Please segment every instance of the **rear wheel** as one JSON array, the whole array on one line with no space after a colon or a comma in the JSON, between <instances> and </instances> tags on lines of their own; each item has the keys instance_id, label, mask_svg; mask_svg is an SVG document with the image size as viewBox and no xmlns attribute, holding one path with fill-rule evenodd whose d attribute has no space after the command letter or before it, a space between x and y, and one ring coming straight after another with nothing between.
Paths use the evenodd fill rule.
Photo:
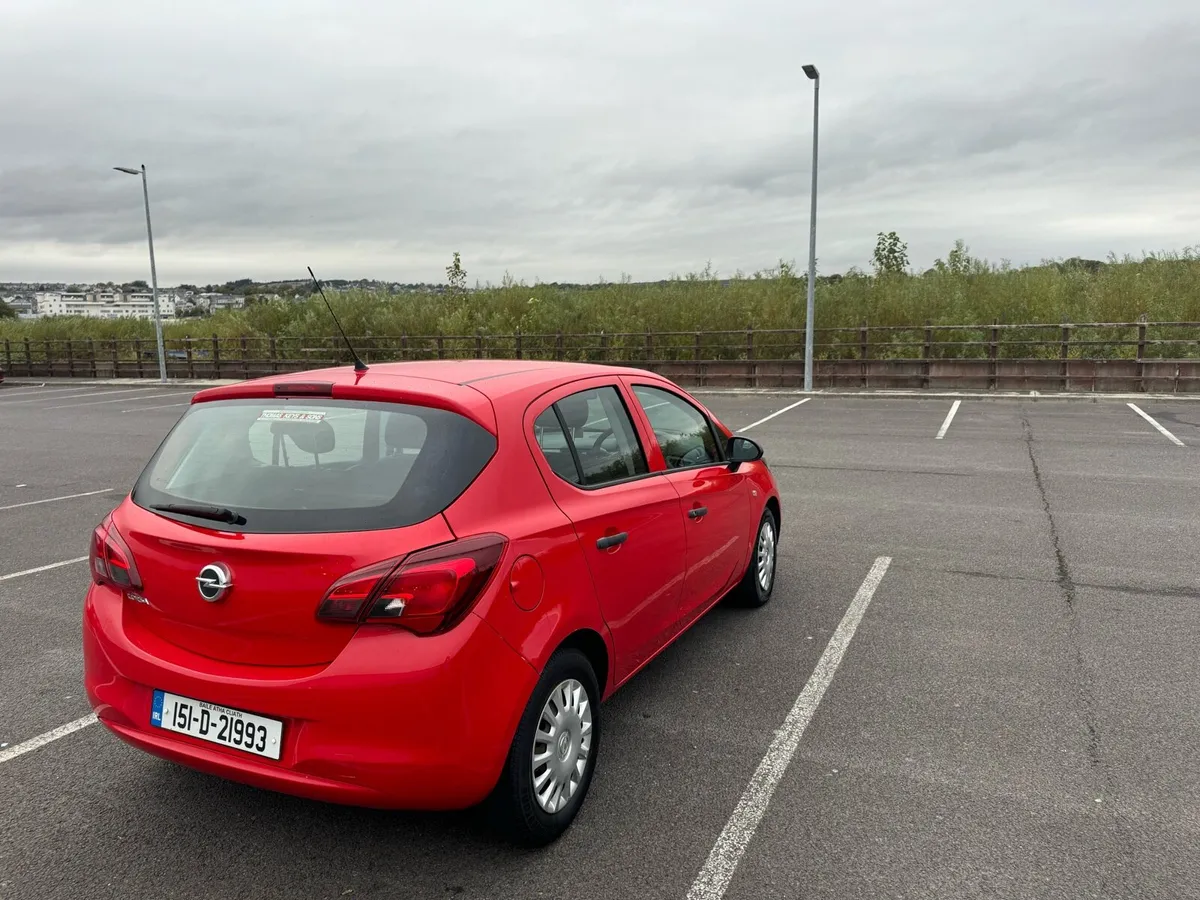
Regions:
<instances>
[{"instance_id":1,"label":"rear wheel","mask_svg":"<svg viewBox=\"0 0 1200 900\"><path fill-rule=\"evenodd\" d=\"M772 512L768 507L762 514L748 568L742 580L730 595L730 600L736 605L747 607L761 607L770 600L774 589L777 555L778 525Z\"/></svg>"},{"instance_id":2,"label":"rear wheel","mask_svg":"<svg viewBox=\"0 0 1200 900\"><path fill-rule=\"evenodd\" d=\"M600 735L599 703L600 691L592 666L581 651L571 648L558 651L547 664L522 715L502 775L491 797L494 824L509 838L526 846L543 846L555 840L568 828L584 801L594 770Z\"/></svg>"}]
</instances>

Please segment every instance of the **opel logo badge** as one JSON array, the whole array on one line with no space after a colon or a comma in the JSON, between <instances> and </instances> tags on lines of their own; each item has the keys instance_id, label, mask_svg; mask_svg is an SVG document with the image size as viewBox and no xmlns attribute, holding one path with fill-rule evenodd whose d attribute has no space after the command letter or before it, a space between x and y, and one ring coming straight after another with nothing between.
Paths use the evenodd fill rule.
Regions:
<instances>
[{"instance_id":1,"label":"opel logo badge","mask_svg":"<svg viewBox=\"0 0 1200 900\"><path fill-rule=\"evenodd\" d=\"M221 600L228 592L232 586L231 573L227 566L221 563L213 563L202 568L196 580L201 598L211 603Z\"/></svg>"}]
</instances>

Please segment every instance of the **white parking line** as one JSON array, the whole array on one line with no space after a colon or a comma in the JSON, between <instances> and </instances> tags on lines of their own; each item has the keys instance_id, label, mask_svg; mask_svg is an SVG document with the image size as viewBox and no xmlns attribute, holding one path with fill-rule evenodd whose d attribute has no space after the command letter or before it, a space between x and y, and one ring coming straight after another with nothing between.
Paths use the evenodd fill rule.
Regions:
<instances>
[{"instance_id":1,"label":"white parking line","mask_svg":"<svg viewBox=\"0 0 1200 900\"><path fill-rule=\"evenodd\" d=\"M128 402L129 399L152 399L151 397L137 398L132 398L122 397L115 399L105 400L94 402L83 402L64 405L44 407L45 409L50 410L69 408L76 408L86 406L102 405L106 404ZM190 394L195 392L177 392L160 394L164 397L180 396L184 394Z\"/></svg>"},{"instance_id":2,"label":"white parking line","mask_svg":"<svg viewBox=\"0 0 1200 900\"><path fill-rule=\"evenodd\" d=\"M123 410L120 412L125 413L155 410L185 406L190 406L192 402L188 401L187 402L153 406L149 407L136 407Z\"/></svg>"},{"instance_id":3,"label":"white parking line","mask_svg":"<svg viewBox=\"0 0 1200 900\"><path fill-rule=\"evenodd\" d=\"M1183 442L1176 437L1149 415L1130 401L1127 405L1156 429L1174 443L1179 446L1185 446Z\"/></svg>"},{"instance_id":4,"label":"white parking line","mask_svg":"<svg viewBox=\"0 0 1200 900\"><path fill-rule=\"evenodd\" d=\"M9 401L0 405L19 405L42 402L49 400L54 401L79 397L91 397L142 392L157 390L156 388L142 388L138 389L125 389L117 391L89 391L72 394L62 394L52 397L38 397L33 399Z\"/></svg>"},{"instance_id":5,"label":"white parking line","mask_svg":"<svg viewBox=\"0 0 1200 900\"><path fill-rule=\"evenodd\" d=\"M0 751L0 764L25 754L93 724L97 722L97 717L94 713L69 723L62 725L43 734L17 745Z\"/></svg>"},{"instance_id":6,"label":"white parking line","mask_svg":"<svg viewBox=\"0 0 1200 900\"><path fill-rule=\"evenodd\" d=\"M111 492L111 487L99 490L74 494L51 498L24 502L5 506L0 506L0 511L10 510L25 507L91 496Z\"/></svg>"},{"instance_id":7,"label":"white parking line","mask_svg":"<svg viewBox=\"0 0 1200 900\"><path fill-rule=\"evenodd\" d=\"M805 398L801 400L775 412L751 424L734 431L745 431L756 427L805 403L809 402L812 398Z\"/></svg>"},{"instance_id":8,"label":"white parking line","mask_svg":"<svg viewBox=\"0 0 1200 900\"><path fill-rule=\"evenodd\" d=\"M55 397L36 397L31 400L13 400L0 404L0 406L12 407L21 406L26 403L43 403L47 401L64 400L73 400L77 397L96 397L111 396L117 394L143 394L147 391L159 390L156 388L126 388L125 390L115 391L84 391L80 394L61 394Z\"/></svg>"},{"instance_id":9,"label":"white parking line","mask_svg":"<svg viewBox=\"0 0 1200 900\"><path fill-rule=\"evenodd\" d=\"M35 574L73 564L87 561L89 557L84 556L38 567L5 575L0 576L0 582Z\"/></svg>"},{"instance_id":10,"label":"white parking line","mask_svg":"<svg viewBox=\"0 0 1200 900\"><path fill-rule=\"evenodd\" d=\"M935 439L943 439L951 424L960 405L961 400L955 400Z\"/></svg>"},{"instance_id":11,"label":"white parking line","mask_svg":"<svg viewBox=\"0 0 1200 900\"><path fill-rule=\"evenodd\" d=\"M773 794L838 667L863 616L891 561L891 557L878 557L874 563L825 649L812 674L771 743L687 895L687 900L720 900L724 895L749 842L761 821Z\"/></svg>"}]
</instances>

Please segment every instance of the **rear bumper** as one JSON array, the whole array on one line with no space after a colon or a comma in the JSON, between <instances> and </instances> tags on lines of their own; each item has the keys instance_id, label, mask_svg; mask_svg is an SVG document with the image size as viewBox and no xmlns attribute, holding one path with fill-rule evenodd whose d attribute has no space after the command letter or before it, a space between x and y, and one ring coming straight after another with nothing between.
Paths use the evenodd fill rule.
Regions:
<instances>
[{"instance_id":1,"label":"rear bumper","mask_svg":"<svg viewBox=\"0 0 1200 900\"><path fill-rule=\"evenodd\" d=\"M536 672L481 619L471 615L448 634L423 638L386 626L361 627L332 664L302 669L233 665L210 660L165 643L132 639L123 626L125 599L108 588L92 586L85 601L83 623L84 682L88 697L101 722L124 741L151 754L230 780L317 800L383 808L458 809L483 801L499 777L519 718L536 681ZM153 690L158 689L283 720L282 753L278 762L149 725Z\"/></svg>"}]
</instances>

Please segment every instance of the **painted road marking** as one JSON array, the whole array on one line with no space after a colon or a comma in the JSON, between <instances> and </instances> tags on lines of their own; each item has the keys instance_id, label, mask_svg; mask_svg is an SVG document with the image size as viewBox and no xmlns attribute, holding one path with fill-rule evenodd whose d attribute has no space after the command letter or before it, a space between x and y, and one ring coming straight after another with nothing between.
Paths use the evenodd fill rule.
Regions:
<instances>
[{"instance_id":1,"label":"painted road marking","mask_svg":"<svg viewBox=\"0 0 1200 900\"><path fill-rule=\"evenodd\" d=\"M1126 404L1134 411L1175 444L1179 446L1185 446L1183 442L1176 437L1149 415L1132 402Z\"/></svg>"},{"instance_id":2,"label":"painted road marking","mask_svg":"<svg viewBox=\"0 0 1200 900\"><path fill-rule=\"evenodd\" d=\"M31 399L9 401L0 405L19 405L33 403L43 402L47 400L55 401L63 399L72 399L78 397L90 397L141 392L156 389L150 388L142 388L140 389L126 389L118 391L89 391L73 394L62 394L52 397L39 397Z\"/></svg>"},{"instance_id":3,"label":"painted road marking","mask_svg":"<svg viewBox=\"0 0 1200 900\"><path fill-rule=\"evenodd\" d=\"M111 492L114 489L108 488L98 490L51 498L24 502L5 506L0 506L0 511L10 510L24 507L85 497Z\"/></svg>"},{"instance_id":4,"label":"painted road marking","mask_svg":"<svg viewBox=\"0 0 1200 900\"><path fill-rule=\"evenodd\" d=\"M183 406L190 406L192 402L188 401L187 402L153 406L149 407L138 407L126 409L121 411L123 413L158 410L169 408L175 408Z\"/></svg>"},{"instance_id":5,"label":"painted road marking","mask_svg":"<svg viewBox=\"0 0 1200 900\"><path fill-rule=\"evenodd\" d=\"M71 722L67 723L29 740L6 749L0 750L0 764L4 763L89 726L97 722L97 717L94 713Z\"/></svg>"},{"instance_id":6,"label":"painted road marking","mask_svg":"<svg viewBox=\"0 0 1200 900\"><path fill-rule=\"evenodd\" d=\"M0 576L0 582L35 574L46 571L73 564L87 561L90 557L85 556L58 562L22 571Z\"/></svg>"},{"instance_id":7,"label":"painted road marking","mask_svg":"<svg viewBox=\"0 0 1200 900\"><path fill-rule=\"evenodd\" d=\"M943 439L955 416L959 408L961 401L955 400L935 439Z\"/></svg>"},{"instance_id":8,"label":"painted road marking","mask_svg":"<svg viewBox=\"0 0 1200 900\"><path fill-rule=\"evenodd\" d=\"M45 409L50 410L108 404L126 402L130 399L152 399L151 397L137 398L132 398L122 397L117 399L113 399L94 402L83 402L72 404L45 407ZM175 392L171 393L162 394L163 397L180 396L186 393L189 394L195 392Z\"/></svg>"},{"instance_id":9,"label":"painted road marking","mask_svg":"<svg viewBox=\"0 0 1200 900\"><path fill-rule=\"evenodd\" d=\"M740 429L735 429L735 431L745 431L756 427L805 403L809 402L812 398L805 398L792 404Z\"/></svg>"},{"instance_id":10,"label":"painted road marking","mask_svg":"<svg viewBox=\"0 0 1200 900\"><path fill-rule=\"evenodd\" d=\"M863 616L891 561L891 557L878 557L870 570L825 649L812 674L770 745L687 895L687 900L718 900L724 896L742 856L761 821L773 794L838 667Z\"/></svg>"}]
</instances>

